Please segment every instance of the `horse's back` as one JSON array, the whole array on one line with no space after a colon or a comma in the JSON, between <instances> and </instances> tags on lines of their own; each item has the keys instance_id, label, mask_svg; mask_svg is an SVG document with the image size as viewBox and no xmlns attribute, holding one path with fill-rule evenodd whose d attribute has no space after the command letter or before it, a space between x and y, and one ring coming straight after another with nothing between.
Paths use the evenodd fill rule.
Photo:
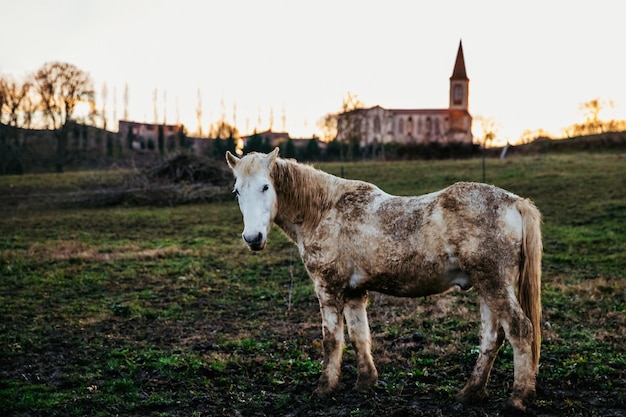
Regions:
<instances>
[{"instance_id":1,"label":"horse's back","mask_svg":"<svg viewBox=\"0 0 626 417\"><path fill-rule=\"evenodd\" d=\"M468 271L483 264L493 265L499 263L502 258L519 258L519 244L521 240L521 217L515 206L518 196L493 186L476 183L458 183L439 191L421 196L403 197L389 195L375 188L368 190L356 190L343 196L337 208L341 226L335 230L336 239L317 239L317 245L321 242L338 242L326 254L337 251L333 259L334 265L343 265L341 269L350 271L350 286L354 288L359 286L393 295L420 296L441 292L455 285L465 288L469 288Z\"/></svg>"},{"instance_id":2,"label":"horse's back","mask_svg":"<svg viewBox=\"0 0 626 417\"><path fill-rule=\"evenodd\" d=\"M501 188L481 183L470 183L462 182L453 185L443 190L438 197L438 204L441 209L441 215L447 243L454 251L460 265L464 270L475 269L484 269L490 266L500 268L504 265L516 266L519 260L522 236L522 217L516 205L522 198Z\"/></svg>"}]
</instances>

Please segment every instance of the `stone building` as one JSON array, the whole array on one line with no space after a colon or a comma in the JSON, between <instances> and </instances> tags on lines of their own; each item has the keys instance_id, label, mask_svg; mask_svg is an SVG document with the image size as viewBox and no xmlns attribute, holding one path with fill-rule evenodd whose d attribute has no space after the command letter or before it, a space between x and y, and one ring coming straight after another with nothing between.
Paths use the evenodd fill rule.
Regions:
<instances>
[{"instance_id":1,"label":"stone building","mask_svg":"<svg viewBox=\"0 0 626 417\"><path fill-rule=\"evenodd\" d=\"M380 106L358 109L339 114L337 124L337 139L346 142L358 142L361 148L372 145L376 146L382 143L415 144L427 144L431 143L448 144L472 144L473 139L471 131L472 118L468 110L469 106L469 80L466 73L462 44L460 41L452 74L450 78L449 107L442 109L387 109Z\"/></svg>"},{"instance_id":2,"label":"stone building","mask_svg":"<svg viewBox=\"0 0 626 417\"><path fill-rule=\"evenodd\" d=\"M155 124L129 121L125 120L119 120L118 136L118 140L128 148L136 150L149 149L158 150L159 129L162 129L165 149L172 150L180 147L179 140L179 135L183 133L183 125Z\"/></svg>"}]
</instances>

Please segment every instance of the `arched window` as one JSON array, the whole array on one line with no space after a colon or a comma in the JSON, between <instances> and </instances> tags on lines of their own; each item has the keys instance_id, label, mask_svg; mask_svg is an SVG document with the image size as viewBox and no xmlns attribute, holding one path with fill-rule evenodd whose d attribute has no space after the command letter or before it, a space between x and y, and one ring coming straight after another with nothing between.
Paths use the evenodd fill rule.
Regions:
<instances>
[{"instance_id":1,"label":"arched window","mask_svg":"<svg viewBox=\"0 0 626 417\"><path fill-rule=\"evenodd\" d=\"M455 84L453 88L453 98L454 104L462 104L463 100L463 87L459 84Z\"/></svg>"}]
</instances>

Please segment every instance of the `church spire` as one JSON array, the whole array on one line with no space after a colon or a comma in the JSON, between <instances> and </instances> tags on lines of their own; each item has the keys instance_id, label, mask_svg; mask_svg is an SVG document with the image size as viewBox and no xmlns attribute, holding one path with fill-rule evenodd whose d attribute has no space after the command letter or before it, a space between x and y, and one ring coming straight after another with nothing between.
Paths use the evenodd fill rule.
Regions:
<instances>
[{"instance_id":1,"label":"church spire","mask_svg":"<svg viewBox=\"0 0 626 417\"><path fill-rule=\"evenodd\" d=\"M467 76L462 45L460 40L453 73L450 79L450 95L449 108L452 110L459 110L468 111L469 80Z\"/></svg>"},{"instance_id":2,"label":"church spire","mask_svg":"<svg viewBox=\"0 0 626 417\"><path fill-rule=\"evenodd\" d=\"M466 70L462 45L462 41L460 41L455 63L452 75L450 78L452 80L468 80L467 73L466 75Z\"/></svg>"}]
</instances>

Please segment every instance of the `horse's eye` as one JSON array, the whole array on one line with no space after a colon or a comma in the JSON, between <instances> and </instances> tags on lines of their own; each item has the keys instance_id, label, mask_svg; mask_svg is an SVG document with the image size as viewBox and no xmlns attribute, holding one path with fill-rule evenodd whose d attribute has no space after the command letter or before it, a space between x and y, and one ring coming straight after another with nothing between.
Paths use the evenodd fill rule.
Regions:
<instances>
[{"instance_id":1,"label":"horse's eye","mask_svg":"<svg viewBox=\"0 0 626 417\"><path fill-rule=\"evenodd\" d=\"M232 194L236 196L240 195L239 194L238 190L237 189L233 189Z\"/></svg>"},{"instance_id":2,"label":"horse's eye","mask_svg":"<svg viewBox=\"0 0 626 417\"><path fill-rule=\"evenodd\" d=\"M269 185L267 184L265 184L262 189L263 192L267 191L269 189Z\"/></svg>"}]
</instances>

